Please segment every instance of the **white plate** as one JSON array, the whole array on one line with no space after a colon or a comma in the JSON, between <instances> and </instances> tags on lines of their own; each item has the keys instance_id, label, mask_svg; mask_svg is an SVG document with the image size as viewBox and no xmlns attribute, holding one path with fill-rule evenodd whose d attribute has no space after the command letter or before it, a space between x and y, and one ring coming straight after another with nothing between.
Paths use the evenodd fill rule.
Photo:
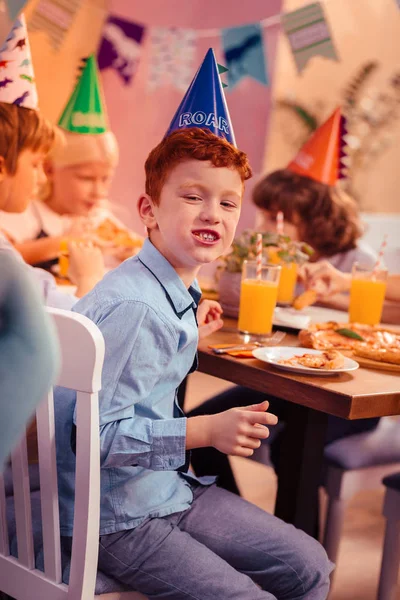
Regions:
<instances>
[{"instance_id":1,"label":"white plate","mask_svg":"<svg viewBox=\"0 0 400 600\"><path fill-rule=\"evenodd\" d=\"M280 369L292 372L316 376L325 375L330 375L353 371L359 368L359 363L347 357L344 357L344 364L341 368L335 369L315 369L299 365L293 366L280 364L279 361L289 359L295 356L300 356L306 353L308 354L321 355L322 351L301 347L271 347L259 348L253 351L254 357L258 359L274 366Z\"/></svg>"},{"instance_id":2,"label":"white plate","mask_svg":"<svg viewBox=\"0 0 400 600\"><path fill-rule=\"evenodd\" d=\"M311 323L321 323L329 321L346 322L348 321L348 313L328 308L315 306L306 307L306 308L299 311L291 307L277 306L274 312L273 324L278 327L285 327L296 330L307 329Z\"/></svg>"}]
</instances>

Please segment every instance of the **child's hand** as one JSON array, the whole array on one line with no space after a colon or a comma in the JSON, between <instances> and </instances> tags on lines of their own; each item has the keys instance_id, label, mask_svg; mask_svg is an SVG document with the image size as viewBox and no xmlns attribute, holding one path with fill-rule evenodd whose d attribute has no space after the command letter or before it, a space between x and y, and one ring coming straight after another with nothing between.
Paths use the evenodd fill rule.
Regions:
<instances>
[{"instance_id":1,"label":"child's hand","mask_svg":"<svg viewBox=\"0 0 400 600\"><path fill-rule=\"evenodd\" d=\"M102 278L105 272L103 255L100 249L89 242L71 242L68 244L69 256L69 265L68 276L71 281L78 286L76 294L79 298L84 295L92 289Z\"/></svg>"},{"instance_id":2,"label":"child's hand","mask_svg":"<svg viewBox=\"0 0 400 600\"><path fill-rule=\"evenodd\" d=\"M221 319L222 309L219 303L215 301L205 299L199 305L197 311L197 318L199 329L199 339L202 339L215 332L223 326L223 320Z\"/></svg>"},{"instance_id":3,"label":"child's hand","mask_svg":"<svg viewBox=\"0 0 400 600\"><path fill-rule=\"evenodd\" d=\"M91 228L90 223L88 219L84 217L74 216L71 221L70 227L65 231L64 235L69 238L78 240L81 239L85 239L89 236L91 232Z\"/></svg>"},{"instance_id":4,"label":"child's hand","mask_svg":"<svg viewBox=\"0 0 400 600\"><path fill-rule=\"evenodd\" d=\"M349 290L351 278L350 275L337 270L327 261L323 261L304 265L299 272L299 278L307 289L314 289L319 298L323 299L328 296L332 296L338 293Z\"/></svg>"},{"instance_id":5,"label":"child's hand","mask_svg":"<svg viewBox=\"0 0 400 600\"><path fill-rule=\"evenodd\" d=\"M210 445L214 447L225 454L246 457L250 457L261 444L261 440L269 437L269 430L265 425L276 425L278 421L277 417L270 413L266 412L269 406L269 402L265 401L261 403L245 407L233 408L218 414L209 416L210 424Z\"/></svg>"}]
</instances>

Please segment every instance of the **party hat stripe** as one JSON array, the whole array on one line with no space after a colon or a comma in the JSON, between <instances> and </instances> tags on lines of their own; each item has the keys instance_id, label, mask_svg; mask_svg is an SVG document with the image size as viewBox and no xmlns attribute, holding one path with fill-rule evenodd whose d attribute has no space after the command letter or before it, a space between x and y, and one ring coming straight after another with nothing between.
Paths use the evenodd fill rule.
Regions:
<instances>
[{"instance_id":1,"label":"party hat stripe","mask_svg":"<svg viewBox=\"0 0 400 600\"><path fill-rule=\"evenodd\" d=\"M348 174L348 169L350 161L348 154L348 146L346 143L345 138L348 132L347 125L347 121L343 114L342 116L341 114L340 123L339 148L339 179L346 178Z\"/></svg>"}]
</instances>

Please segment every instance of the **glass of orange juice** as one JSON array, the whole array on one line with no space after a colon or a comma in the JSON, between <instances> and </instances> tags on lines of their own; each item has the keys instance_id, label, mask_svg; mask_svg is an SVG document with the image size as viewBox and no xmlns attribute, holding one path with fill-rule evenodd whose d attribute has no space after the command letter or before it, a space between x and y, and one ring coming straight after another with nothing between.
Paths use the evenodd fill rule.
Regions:
<instances>
[{"instance_id":1,"label":"glass of orange juice","mask_svg":"<svg viewBox=\"0 0 400 600\"><path fill-rule=\"evenodd\" d=\"M281 269L281 265L262 265L261 270L261 278L257 279L256 272L257 268L256 261L248 261L244 260L242 272L238 327L241 332L249 334L263 336L271 333L272 327L273 313L277 302L279 279Z\"/></svg>"},{"instance_id":2,"label":"glass of orange juice","mask_svg":"<svg viewBox=\"0 0 400 600\"><path fill-rule=\"evenodd\" d=\"M352 278L350 292L349 321L365 324L376 325L380 323L386 290L387 270L383 269L373 270L367 269L355 263L352 270Z\"/></svg>"},{"instance_id":3,"label":"glass of orange juice","mask_svg":"<svg viewBox=\"0 0 400 600\"><path fill-rule=\"evenodd\" d=\"M274 247L270 247L268 250L268 260L273 264L281 264L281 270L279 282L277 302L281 304L292 304L295 294L295 289L297 281L298 270L298 266L296 262L287 262L281 259L278 254L280 248Z\"/></svg>"}]
</instances>

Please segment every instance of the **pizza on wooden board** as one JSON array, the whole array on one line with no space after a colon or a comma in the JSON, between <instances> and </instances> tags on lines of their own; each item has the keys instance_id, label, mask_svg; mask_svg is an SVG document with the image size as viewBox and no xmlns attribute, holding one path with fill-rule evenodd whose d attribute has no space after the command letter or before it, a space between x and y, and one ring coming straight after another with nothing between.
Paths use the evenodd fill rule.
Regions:
<instances>
[{"instance_id":1,"label":"pizza on wooden board","mask_svg":"<svg viewBox=\"0 0 400 600\"><path fill-rule=\"evenodd\" d=\"M325 323L313 324L306 330L299 331L299 340L302 346L322 350L333 349L345 351L351 351L357 356L368 358L372 360L387 362L400 365L400 331L391 330L380 326L373 326L354 323L350 324L339 323L332 321Z\"/></svg>"}]
</instances>

